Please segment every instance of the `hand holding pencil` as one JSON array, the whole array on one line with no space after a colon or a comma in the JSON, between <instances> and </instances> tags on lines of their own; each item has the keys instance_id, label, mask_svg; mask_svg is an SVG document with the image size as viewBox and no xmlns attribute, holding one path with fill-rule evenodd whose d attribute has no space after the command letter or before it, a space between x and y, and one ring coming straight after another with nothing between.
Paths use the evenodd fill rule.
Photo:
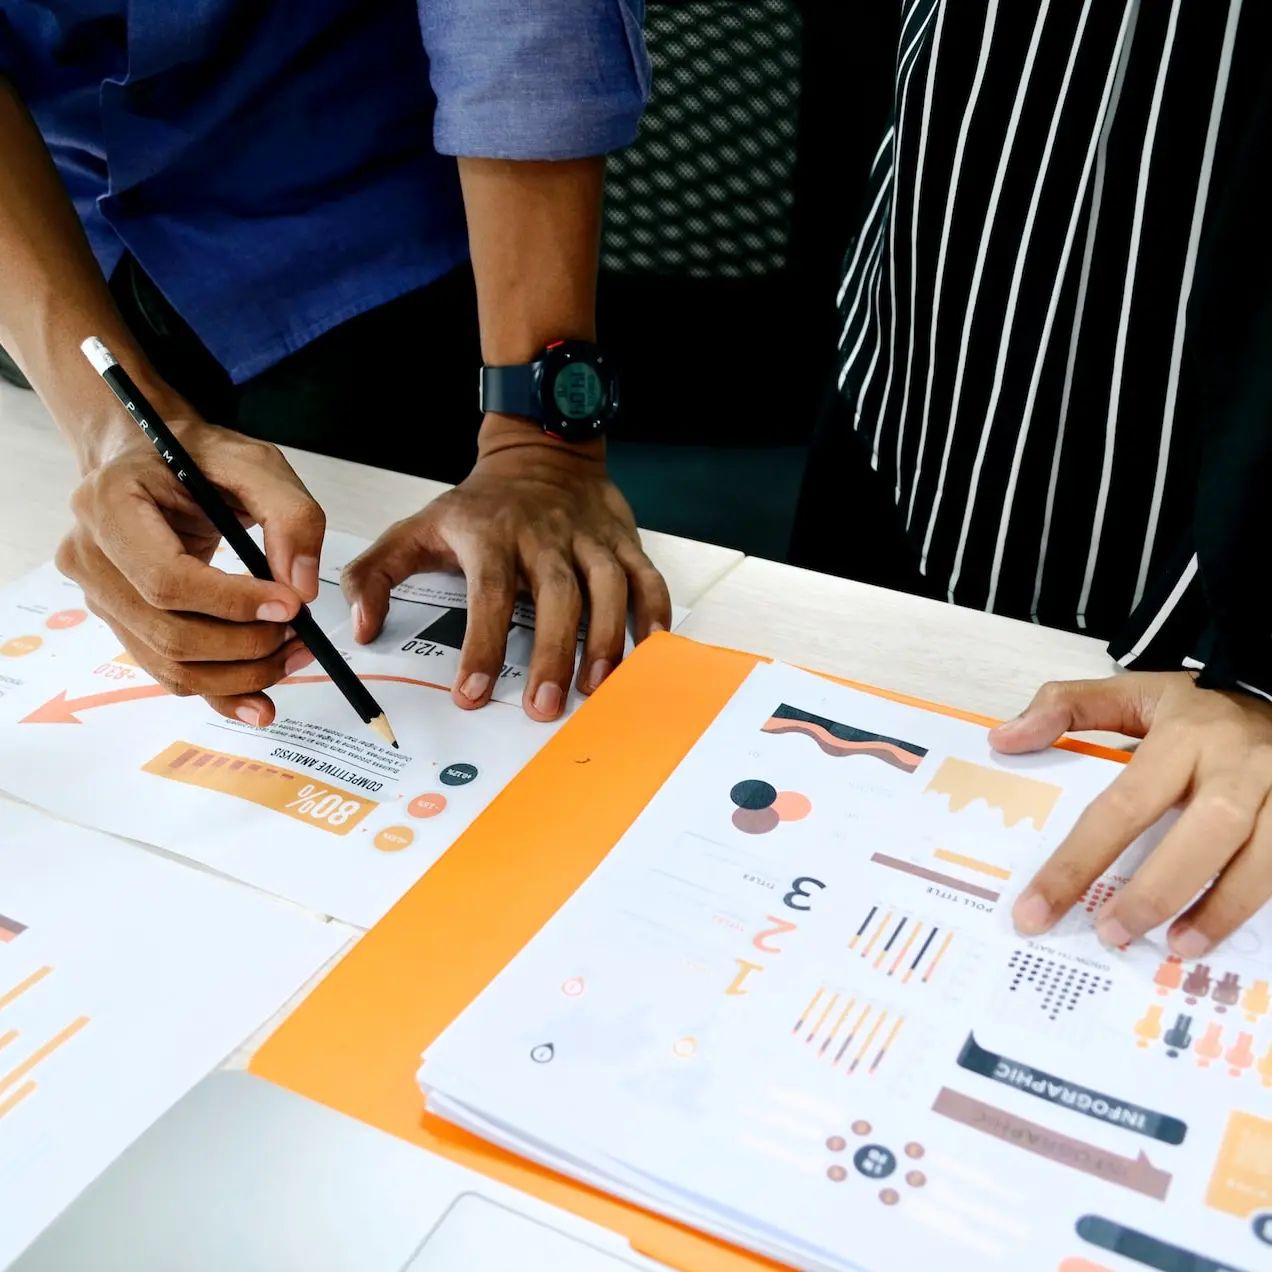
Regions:
<instances>
[{"instance_id":1,"label":"hand holding pencil","mask_svg":"<svg viewBox=\"0 0 1272 1272\"><path fill-rule=\"evenodd\" d=\"M94 363L120 399L143 408L138 414L168 432L161 450L152 434L116 408L125 439L85 461L86 477L73 498L78 523L59 548L58 567L83 587L91 608L108 622L137 663L174 693L203 695L219 713L262 726L273 719L273 705L263 690L312 661L308 635L339 674L353 680L363 719L382 714L302 607L318 591L318 559L324 527L323 514L277 448L203 422L176 396L152 386L180 433L166 429L135 384L119 389L125 373L98 342L89 341ZM257 577L224 574L207 564L223 533L232 546L256 557L247 563ZM192 485L205 497L210 493L220 510L210 514L179 472L195 473L206 470ZM242 526L258 520L265 530L266 553L262 555Z\"/></svg>"}]
</instances>

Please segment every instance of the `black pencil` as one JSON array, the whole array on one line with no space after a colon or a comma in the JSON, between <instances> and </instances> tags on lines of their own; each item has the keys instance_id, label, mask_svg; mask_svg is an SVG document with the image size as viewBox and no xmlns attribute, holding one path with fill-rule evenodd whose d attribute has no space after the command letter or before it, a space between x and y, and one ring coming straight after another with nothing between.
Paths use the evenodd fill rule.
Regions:
<instances>
[{"instance_id":1,"label":"black pencil","mask_svg":"<svg viewBox=\"0 0 1272 1272\"><path fill-rule=\"evenodd\" d=\"M187 491L246 567L259 580L274 581L266 557L148 401L99 339L90 337L80 348ZM362 720L396 748L398 744L384 712L317 623L304 604L290 624Z\"/></svg>"}]
</instances>

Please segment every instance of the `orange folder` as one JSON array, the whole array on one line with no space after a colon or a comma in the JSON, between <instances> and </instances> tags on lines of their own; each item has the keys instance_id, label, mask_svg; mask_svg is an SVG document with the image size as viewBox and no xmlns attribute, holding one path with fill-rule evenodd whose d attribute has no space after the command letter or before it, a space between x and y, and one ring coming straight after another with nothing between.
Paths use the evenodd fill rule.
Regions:
<instances>
[{"instance_id":1,"label":"orange folder","mask_svg":"<svg viewBox=\"0 0 1272 1272\"><path fill-rule=\"evenodd\" d=\"M685 1272L737 1272L778 1266L530 1163L425 1113L416 1078L422 1053L543 926L598 865L681 761L761 658L662 634L647 640L521 772L445 855L360 942L258 1052L249 1068L266 1078L625 1235L636 1251ZM989 726L991 720L861 685L853 688ZM1124 761L1124 753L1067 741L1068 748Z\"/></svg>"}]
</instances>

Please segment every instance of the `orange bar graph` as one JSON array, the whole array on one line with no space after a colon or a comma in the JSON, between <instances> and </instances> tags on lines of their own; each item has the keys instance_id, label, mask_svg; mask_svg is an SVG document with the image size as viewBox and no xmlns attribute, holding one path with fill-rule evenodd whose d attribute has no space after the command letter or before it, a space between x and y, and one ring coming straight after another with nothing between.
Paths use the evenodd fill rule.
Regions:
<instances>
[{"instance_id":1,"label":"orange bar graph","mask_svg":"<svg viewBox=\"0 0 1272 1272\"><path fill-rule=\"evenodd\" d=\"M922 984L929 981L950 945L953 938L953 933L949 932L946 936L935 957L920 980Z\"/></svg>"},{"instance_id":2,"label":"orange bar graph","mask_svg":"<svg viewBox=\"0 0 1272 1272\"><path fill-rule=\"evenodd\" d=\"M824 1055L854 1007L857 1001L855 997L850 999L821 1045L819 1054Z\"/></svg>"},{"instance_id":3,"label":"orange bar graph","mask_svg":"<svg viewBox=\"0 0 1272 1272\"><path fill-rule=\"evenodd\" d=\"M11 990L0 996L0 1010L9 1005L52 972L52 967L45 966L33 973Z\"/></svg>"},{"instance_id":4,"label":"orange bar graph","mask_svg":"<svg viewBox=\"0 0 1272 1272\"><path fill-rule=\"evenodd\" d=\"M883 1010L879 1015L863 1044L851 1063L847 1072L850 1077L855 1072L863 1057L869 1049L880 1030L889 1013Z\"/></svg>"},{"instance_id":5,"label":"orange bar graph","mask_svg":"<svg viewBox=\"0 0 1272 1272\"><path fill-rule=\"evenodd\" d=\"M62 1030L7 1074L0 1078L0 1095L22 1079L38 1064L67 1042L89 1023L89 1017L80 1017Z\"/></svg>"},{"instance_id":6,"label":"orange bar graph","mask_svg":"<svg viewBox=\"0 0 1272 1272\"><path fill-rule=\"evenodd\" d=\"M28 1081L0 1103L0 1117L1 1119L37 1088L35 1081Z\"/></svg>"},{"instance_id":7,"label":"orange bar graph","mask_svg":"<svg viewBox=\"0 0 1272 1272\"><path fill-rule=\"evenodd\" d=\"M818 989L811 1000L808 1005L802 1013L793 1028L792 1033L796 1034L801 1030L823 995L824 991L824 987Z\"/></svg>"},{"instance_id":8,"label":"orange bar graph","mask_svg":"<svg viewBox=\"0 0 1272 1272\"><path fill-rule=\"evenodd\" d=\"M904 1022L903 1018L898 1018L893 1026L886 1039L870 1066L867 1076L873 1076L892 1045Z\"/></svg>"},{"instance_id":9,"label":"orange bar graph","mask_svg":"<svg viewBox=\"0 0 1272 1272\"><path fill-rule=\"evenodd\" d=\"M890 910L884 919L869 940L862 952L861 957L867 958L881 935L893 918L893 912Z\"/></svg>"},{"instance_id":10,"label":"orange bar graph","mask_svg":"<svg viewBox=\"0 0 1272 1272\"><path fill-rule=\"evenodd\" d=\"M971 870L1002 880L1009 880L1012 874L1011 870L997 866L993 864L947 850L942 848L934 852L934 858L950 864L959 865Z\"/></svg>"},{"instance_id":11,"label":"orange bar graph","mask_svg":"<svg viewBox=\"0 0 1272 1272\"><path fill-rule=\"evenodd\" d=\"M889 969L887 975L892 976L905 958L923 926L922 922L916 922L896 958Z\"/></svg>"},{"instance_id":12,"label":"orange bar graph","mask_svg":"<svg viewBox=\"0 0 1272 1272\"><path fill-rule=\"evenodd\" d=\"M347 835L378 807L378 802L358 792L351 792L325 782L320 775L308 774L215 751L178 741L143 766L143 771L167 779L240 798L329 833Z\"/></svg>"},{"instance_id":13,"label":"orange bar graph","mask_svg":"<svg viewBox=\"0 0 1272 1272\"><path fill-rule=\"evenodd\" d=\"M822 1028L839 999L839 994L835 993L823 1009L816 1023L810 1031L805 1040L806 1043L811 1043Z\"/></svg>"}]
</instances>

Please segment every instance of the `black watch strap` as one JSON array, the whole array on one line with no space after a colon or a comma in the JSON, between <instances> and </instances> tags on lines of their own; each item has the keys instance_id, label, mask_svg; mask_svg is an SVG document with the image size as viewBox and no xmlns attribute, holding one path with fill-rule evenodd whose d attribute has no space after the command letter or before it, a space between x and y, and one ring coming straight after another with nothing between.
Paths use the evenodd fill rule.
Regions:
<instances>
[{"instance_id":1,"label":"black watch strap","mask_svg":"<svg viewBox=\"0 0 1272 1272\"><path fill-rule=\"evenodd\" d=\"M525 417L538 420L541 416L535 391L535 378L540 365L536 362L527 364L482 368L480 383L480 407L481 411Z\"/></svg>"}]
</instances>

